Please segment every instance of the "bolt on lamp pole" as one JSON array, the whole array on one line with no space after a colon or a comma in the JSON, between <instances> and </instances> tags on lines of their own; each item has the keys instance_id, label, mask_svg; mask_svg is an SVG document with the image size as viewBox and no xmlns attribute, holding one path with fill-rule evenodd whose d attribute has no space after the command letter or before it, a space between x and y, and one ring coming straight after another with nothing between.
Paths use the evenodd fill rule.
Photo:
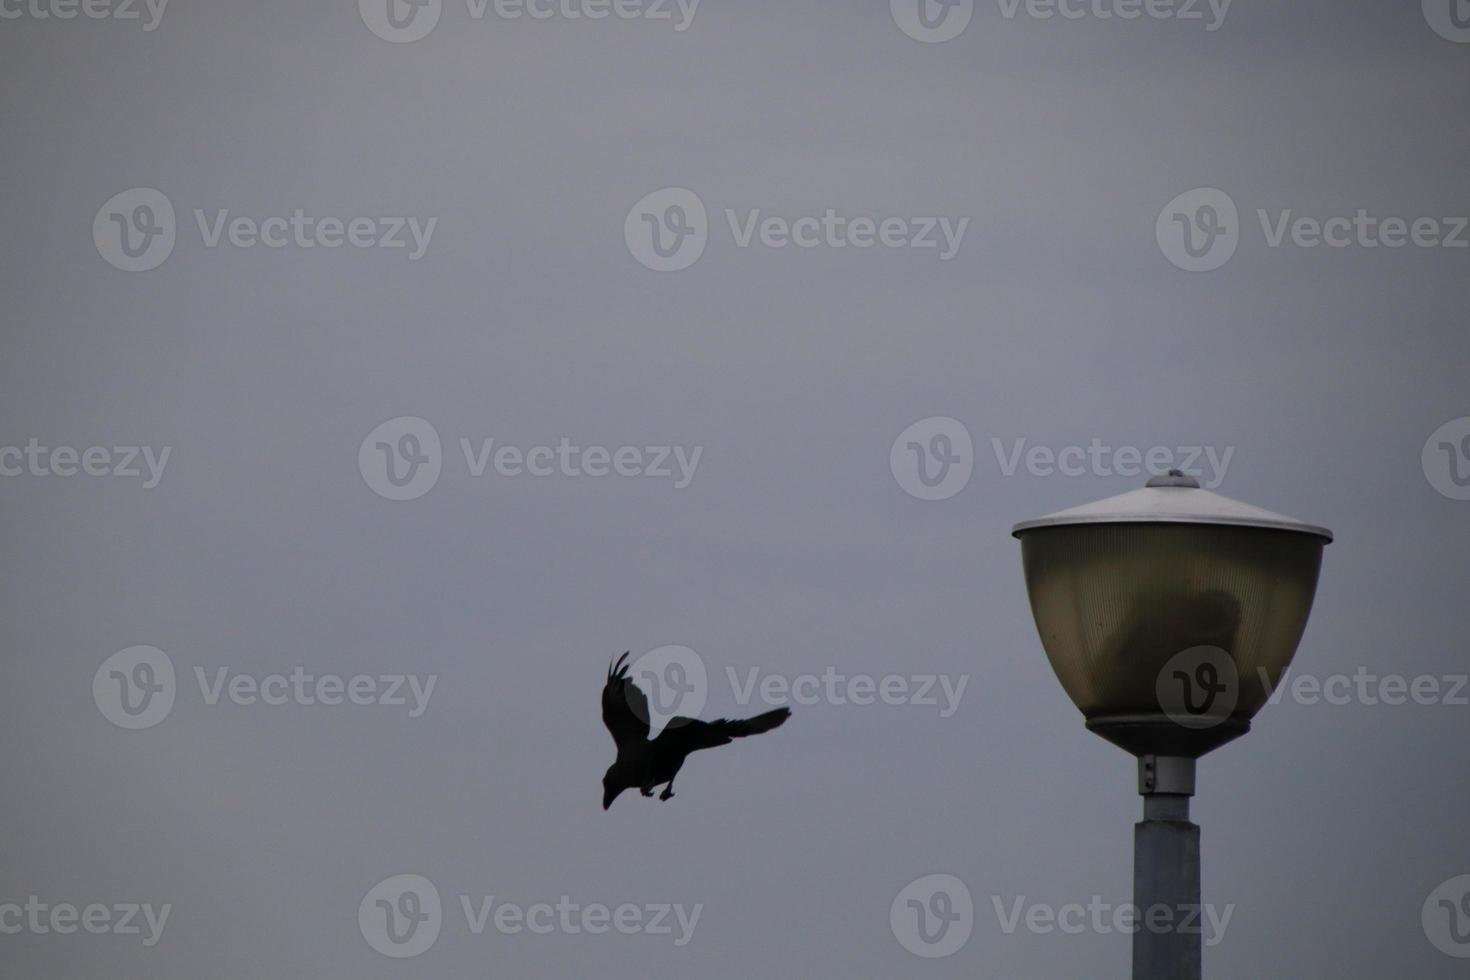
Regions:
<instances>
[{"instance_id":1,"label":"bolt on lamp pole","mask_svg":"<svg viewBox=\"0 0 1470 980\"><path fill-rule=\"evenodd\" d=\"M1050 665L1092 731L1136 756L1143 815L1134 832L1134 980L1200 980L1204 911L1201 904L1200 829L1188 817L1198 757L1244 734L1295 654L1313 601L1324 546L1333 539L1329 531L1202 490L1196 481L1176 470L1150 480L1145 488L1016 525L1033 615Z\"/></svg>"}]
</instances>

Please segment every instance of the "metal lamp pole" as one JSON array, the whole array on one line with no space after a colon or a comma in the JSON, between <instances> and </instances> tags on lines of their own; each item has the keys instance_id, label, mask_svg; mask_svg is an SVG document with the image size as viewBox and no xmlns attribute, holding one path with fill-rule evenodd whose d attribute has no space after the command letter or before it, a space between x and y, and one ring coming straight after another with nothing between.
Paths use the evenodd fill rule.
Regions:
<instances>
[{"instance_id":1,"label":"metal lamp pole","mask_svg":"<svg viewBox=\"0 0 1470 980\"><path fill-rule=\"evenodd\" d=\"M1172 756L1143 756L1138 759L1139 792L1143 797L1143 820L1134 827L1134 902L1142 919L1133 935L1133 980L1199 980L1202 976L1202 930L1187 932L1176 927L1158 931L1149 927L1150 910L1163 907L1169 911L1172 923L1178 924L1180 915L1193 910L1196 923L1201 922L1200 827L1189 820L1189 801L1194 792L1196 760Z\"/></svg>"}]
</instances>

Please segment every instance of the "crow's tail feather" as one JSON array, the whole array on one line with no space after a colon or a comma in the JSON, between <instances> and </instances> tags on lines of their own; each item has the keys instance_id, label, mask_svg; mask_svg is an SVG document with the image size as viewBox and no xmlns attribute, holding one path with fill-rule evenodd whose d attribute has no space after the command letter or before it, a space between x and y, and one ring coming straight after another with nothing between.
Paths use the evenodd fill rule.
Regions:
<instances>
[{"instance_id":1,"label":"crow's tail feather","mask_svg":"<svg viewBox=\"0 0 1470 980\"><path fill-rule=\"evenodd\" d=\"M790 708L782 707L750 718L729 723L730 727L728 734L734 737L744 737L769 731L779 726L787 720L791 714Z\"/></svg>"}]
</instances>

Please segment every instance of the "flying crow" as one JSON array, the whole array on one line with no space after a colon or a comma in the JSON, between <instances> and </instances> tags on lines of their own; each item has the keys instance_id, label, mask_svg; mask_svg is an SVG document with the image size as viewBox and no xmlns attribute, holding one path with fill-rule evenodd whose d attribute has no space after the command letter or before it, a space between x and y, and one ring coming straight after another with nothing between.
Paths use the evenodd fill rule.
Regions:
<instances>
[{"instance_id":1,"label":"flying crow","mask_svg":"<svg viewBox=\"0 0 1470 980\"><path fill-rule=\"evenodd\" d=\"M602 696L602 716L617 746L617 758L603 778L604 795L603 806L605 811L623 790L636 786L644 797L652 796L656 785L667 783L658 799L666 801L672 797L673 781L690 752L729 744L734 739L768 731L782 724L791 713L789 708L779 708L745 720L720 719L710 722L682 717L672 718L657 737L650 740L649 710L646 696L628 676L627 652L609 668Z\"/></svg>"}]
</instances>

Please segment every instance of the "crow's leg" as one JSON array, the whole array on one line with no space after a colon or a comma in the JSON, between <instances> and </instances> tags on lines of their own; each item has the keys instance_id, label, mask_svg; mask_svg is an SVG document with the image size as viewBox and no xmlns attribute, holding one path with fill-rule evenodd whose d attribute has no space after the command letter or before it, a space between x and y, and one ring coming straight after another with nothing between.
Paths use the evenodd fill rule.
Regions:
<instances>
[{"instance_id":1,"label":"crow's leg","mask_svg":"<svg viewBox=\"0 0 1470 980\"><path fill-rule=\"evenodd\" d=\"M652 758L645 758L643 763L639 788L640 794L644 797L652 797L655 787L659 781L655 778L654 767Z\"/></svg>"},{"instance_id":2,"label":"crow's leg","mask_svg":"<svg viewBox=\"0 0 1470 980\"><path fill-rule=\"evenodd\" d=\"M667 782L659 798L662 801L666 801L674 797L673 788L674 781L682 767L685 758L681 757L667 770L669 774Z\"/></svg>"}]
</instances>

